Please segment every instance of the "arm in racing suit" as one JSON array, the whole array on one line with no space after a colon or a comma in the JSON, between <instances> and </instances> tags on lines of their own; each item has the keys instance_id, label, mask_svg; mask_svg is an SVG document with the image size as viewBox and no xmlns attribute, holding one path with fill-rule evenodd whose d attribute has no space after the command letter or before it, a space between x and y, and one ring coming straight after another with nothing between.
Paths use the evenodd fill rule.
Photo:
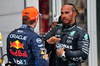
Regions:
<instances>
[{"instance_id":1,"label":"arm in racing suit","mask_svg":"<svg viewBox=\"0 0 100 66\"><path fill-rule=\"evenodd\" d=\"M88 33L81 27L76 23L75 24L68 26L55 26L52 30L48 32L44 35L43 36L44 39L46 40L50 38L52 36L56 36L57 38L61 38L61 41L59 42L64 48L65 46L65 51L66 61L64 61L60 58L59 58L57 63L58 65L59 66L80 66L81 65L81 61L82 62L88 58L89 50L89 44L90 42ZM52 45L51 45L47 43L46 42L46 47L48 52L50 52L52 47Z\"/></svg>"},{"instance_id":2,"label":"arm in racing suit","mask_svg":"<svg viewBox=\"0 0 100 66\"><path fill-rule=\"evenodd\" d=\"M48 65L48 61L46 60L45 59L45 55L43 51L44 51L44 47L43 42L40 36L35 33L33 28L30 26L23 24L20 28L16 29L9 34L7 38L7 54L8 60L16 65L21 66L46 66Z\"/></svg>"}]
</instances>

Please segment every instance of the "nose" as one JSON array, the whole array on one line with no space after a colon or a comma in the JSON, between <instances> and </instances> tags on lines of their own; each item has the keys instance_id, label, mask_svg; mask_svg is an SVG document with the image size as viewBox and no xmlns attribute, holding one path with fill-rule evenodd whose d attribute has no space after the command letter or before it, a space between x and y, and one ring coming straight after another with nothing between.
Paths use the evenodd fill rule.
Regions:
<instances>
[{"instance_id":1,"label":"nose","mask_svg":"<svg viewBox=\"0 0 100 66\"><path fill-rule=\"evenodd\" d=\"M65 17L66 15L64 12L61 16L61 17Z\"/></svg>"},{"instance_id":2,"label":"nose","mask_svg":"<svg viewBox=\"0 0 100 66\"><path fill-rule=\"evenodd\" d=\"M61 18L64 19L65 18L65 14L61 15Z\"/></svg>"}]
</instances>

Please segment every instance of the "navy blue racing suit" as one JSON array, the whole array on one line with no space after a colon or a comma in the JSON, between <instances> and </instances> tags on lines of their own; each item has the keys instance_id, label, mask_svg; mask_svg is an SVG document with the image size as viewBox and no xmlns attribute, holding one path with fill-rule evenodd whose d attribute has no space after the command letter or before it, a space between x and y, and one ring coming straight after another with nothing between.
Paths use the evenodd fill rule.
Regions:
<instances>
[{"instance_id":1,"label":"navy blue racing suit","mask_svg":"<svg viewBox=\"0 0 100 66\"><path fill-rule=\"evenodd\" d=\"M47 33L42 36L45 41L50 38L50 37L55 36L58 38L61 38L61 40L62 41L56 42L60 44L60 46L65 48L64 53L65 51L65 55L64 57L62 56L63 57L58 57L57 62L57 66L81 66L81 63L85 61L88 57L89 51L89 45L90 43L89 36L85 29L80 26L75 22L74 24L67 26L66 26L62 24L55 26L52 30L47 32ZM49 44L46 42L45 46L47 50L48 53L52 50L53 46L54 45Z\"/></svg>"},{"instance_id":2,"label":"navy blue racing suit","mask_svg":"<svg viewBox=\"0 0 100 66\"><path fill-rule=\"evenodd\" d=\"M48 61L46 59L45 61L44 47L43 42L40 36L35 33L33 28L31 26L24 24L20 27L21 28L16 29L9 34L7 38L7 54L8 60L18 66L46 66L48 65Z\"/></svg>"}]
</instances>

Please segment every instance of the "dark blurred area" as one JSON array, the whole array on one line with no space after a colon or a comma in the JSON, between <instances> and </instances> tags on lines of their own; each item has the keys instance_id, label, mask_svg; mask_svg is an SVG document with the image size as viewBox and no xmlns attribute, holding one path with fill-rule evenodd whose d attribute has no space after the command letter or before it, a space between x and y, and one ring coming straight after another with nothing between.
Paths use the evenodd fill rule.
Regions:
<instances>
[{"instance_id":1,"label":"dark blurred area","mask_svg":"<svg viewBox=\"0 0 100 66\"><path fill-rule=\"evenodd\" d=\"M40 34L42 34L46 33L49 29L49 0L39 0L39 11L42 15L40 18Z\"/></svg>"}]
</instances>

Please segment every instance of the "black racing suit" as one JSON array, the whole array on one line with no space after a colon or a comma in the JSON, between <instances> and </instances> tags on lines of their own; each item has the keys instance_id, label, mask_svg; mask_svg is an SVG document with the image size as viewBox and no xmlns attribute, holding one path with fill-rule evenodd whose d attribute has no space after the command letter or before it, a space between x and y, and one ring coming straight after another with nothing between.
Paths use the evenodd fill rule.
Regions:
<instances>
[{"instance_id":1,"label":"black racing suit","mask_svg":"<svg viewBox=\"0 0 100 66\"><path fill-rule=\"evenodd\" d=\"M56 36L57 38L61 38L61 41L58 42L64 47L65 47L65 54L66 58L65 59L67 60L63 61L65 60L61 60L63 59L59 57L57 61L57 66L81 66L81 63L87 59L88 58L89 50L89 46L90 42L88 32L87 34L86 30L81 27L75 22L74 24L69 26L59 25L55 26L51 31L48 31L44 36L43 34L43 39L46 40L53 36ZM47 50L48 53L51 51L54 45L50 44L49 44L46 42L45 46Z\"/></svg>"}]
</instances>

